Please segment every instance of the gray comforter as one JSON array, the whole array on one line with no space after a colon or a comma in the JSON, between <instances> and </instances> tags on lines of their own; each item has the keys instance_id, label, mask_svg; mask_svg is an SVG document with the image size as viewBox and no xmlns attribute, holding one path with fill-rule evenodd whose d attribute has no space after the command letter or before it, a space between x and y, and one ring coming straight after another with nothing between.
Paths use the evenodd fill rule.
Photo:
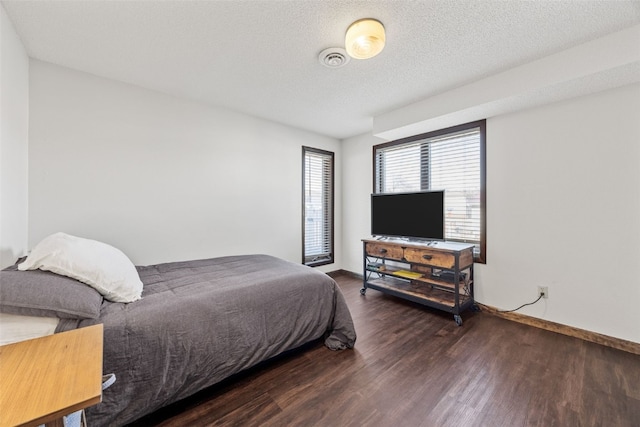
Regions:
<instances>
[{"instance_id":1,"label":"gray comforter","mask_svg":"<svg viewBox=\"0 0 640 427\"><path fill-rule=\"evenodd\" d=\"M104 373L116 373L116 383L103 392L103 402L87 410L88 424L92 427L122 425L205 388L258 363L313 340L324 337L326 346L334 350L354 347L356 336L350 313L340 290L335 282L325 274L307 267L264 255L247 255L137 267L144 287L142 300L127 304L104 302L99 320L63 320L58 327L58 332L98 323L104 323Z\"/></svg>"}]
</instances>

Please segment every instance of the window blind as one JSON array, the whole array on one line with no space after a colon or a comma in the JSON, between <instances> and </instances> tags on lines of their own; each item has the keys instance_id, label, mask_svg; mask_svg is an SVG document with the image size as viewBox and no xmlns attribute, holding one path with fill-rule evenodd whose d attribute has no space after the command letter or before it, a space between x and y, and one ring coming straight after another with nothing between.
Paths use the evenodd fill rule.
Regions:
<instances>
[{"instance_id":1,"label":"window blind","mask_svg":"<svg viewBox=\"0 0 640 427\"><path fill-rule=\"evenodd\" d=\"M304 248L303 253L304 263L308 265L319 265L333 262L333 153L321 150L304 147L303 186L304 190L303 199Z\"/></svg>"},{"instance_id":2,"label":"window blind","mask_svg":"<svg viewBox=\"0 0 640 427\"><path fill-rule=\"evenodd\" d=\"M483 162L484 120L481 125L471 127L461 126L450 132L440 131L381 145L374 147L374 191L381 193L407 192L445 189L445 239L476 244L476 255L480 256L483 245L484 211L483 189L484 181L482 166Z\"/></svg>"}]
</instances>

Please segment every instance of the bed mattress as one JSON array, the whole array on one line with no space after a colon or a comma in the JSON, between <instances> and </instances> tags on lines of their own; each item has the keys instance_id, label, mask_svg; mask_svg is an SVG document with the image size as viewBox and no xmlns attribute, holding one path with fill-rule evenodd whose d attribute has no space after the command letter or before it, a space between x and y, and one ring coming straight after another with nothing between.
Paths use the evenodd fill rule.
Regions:
<instances>
[{"instance_id":1,"label":"bed mattress","mask_svg":"<svg viewBox=\"0 0 640 427\"><path fill-rule=\"evenodd\" d=\"M339 287L329 276L311 268L266 255L246 255L136 267L144 286L141 300L129 304L104 301L99 319L63 319L57 327L58 332L99 323L104 323L104 373L115 373L117 382L103 393L103 402L87 410L88 425L97 426L122 425L219 382L228 377L288 350L293 349L313 340L324 339L325 345L334 350L354 347L356 335L350 313Z\"/></svg>"}]
</instances>

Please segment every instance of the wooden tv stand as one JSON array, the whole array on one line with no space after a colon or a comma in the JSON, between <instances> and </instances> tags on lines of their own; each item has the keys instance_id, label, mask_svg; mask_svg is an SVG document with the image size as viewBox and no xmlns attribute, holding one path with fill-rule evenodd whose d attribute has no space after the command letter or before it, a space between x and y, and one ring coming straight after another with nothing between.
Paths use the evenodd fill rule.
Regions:
<instances>
[{"instance_id":1,"label":"wooden tv stand","mask_svg":"<svg viewBox=\"0 0 640 427\"><path fill-rule=\"evenodd\" d=\"M439 241L425 243L407 241L399 239L363 239L363 287L360 292L363 296L369 288L452 313L457 324L462 325L461 311L471 308L476 308L473 296L473 244Z\"/></svg>"}]
</instances>

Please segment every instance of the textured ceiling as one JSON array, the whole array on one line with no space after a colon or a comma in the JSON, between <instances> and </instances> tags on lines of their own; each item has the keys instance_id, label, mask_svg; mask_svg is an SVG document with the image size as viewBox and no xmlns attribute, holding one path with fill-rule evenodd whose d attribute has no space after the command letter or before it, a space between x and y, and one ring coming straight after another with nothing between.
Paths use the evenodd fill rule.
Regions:
<instances>
[{"instance_id":1,"label":"textured ceiling","mask_svg":"<svg viewBox=\"0 0 640 427\"><path fill-rule=\"evenodd\" d=\"M451 89L640 23L640 1L337 1L333 0L259 1L88 1L1 1L30 57L174 95L226 108L337 138L343 138L371 131L373 117ZM345 31L350 23L364 17L373 17L384 23L387 33L387 43L384 52L370 60L351 60L344 68L328 69L318 62L318 53L328 47L343 47Z\"/></svg>"}]
</instances>

